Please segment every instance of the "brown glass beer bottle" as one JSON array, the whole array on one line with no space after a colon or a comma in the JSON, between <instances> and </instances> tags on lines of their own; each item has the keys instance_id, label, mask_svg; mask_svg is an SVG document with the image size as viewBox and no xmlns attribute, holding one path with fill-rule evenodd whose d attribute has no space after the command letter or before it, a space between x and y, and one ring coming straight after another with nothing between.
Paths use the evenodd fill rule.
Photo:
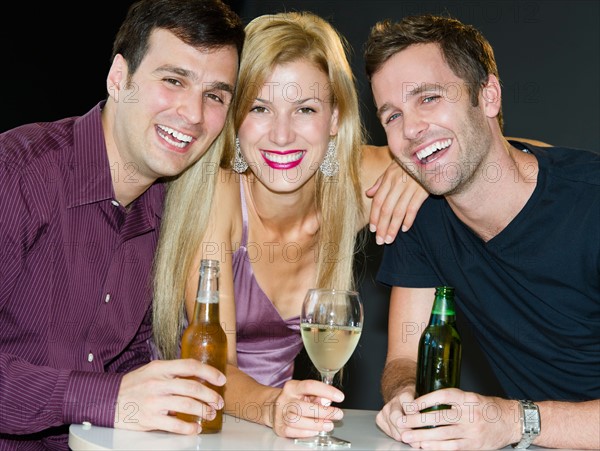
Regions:
<instances>
[{"instance_id":1,"label":"brown glass beer bottle","mask_svg":"<svg viewBox=\"0 0 600 451\"><path fill-rule=\"evenodd\" d=\"M218 260L201 260L199 286L192 321L183 333L181 344L181 358L193 358L216 368L225 374L227 359L227 342L226 335L220 323L219 314L219 264ZM200 418L202 429L201 433L215 433L222 430L222 408L213 420L207 420ZM198 422L199 417L187 414L177 413L179 418L192 422ZM223 396L224 386L220 387L201 381L207 386Z\"/></svg>"}]
</instances>

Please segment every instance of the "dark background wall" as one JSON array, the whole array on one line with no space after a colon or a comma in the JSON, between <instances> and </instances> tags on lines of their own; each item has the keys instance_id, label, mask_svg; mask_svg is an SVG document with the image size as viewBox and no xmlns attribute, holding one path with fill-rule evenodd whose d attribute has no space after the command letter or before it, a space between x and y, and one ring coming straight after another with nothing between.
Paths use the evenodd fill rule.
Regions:
<instances>
[{"instance_id":1,"label":"dark background wall","mask_svg":"<svg viewBox=\"0 0 600 451\"><path fill-rule=\"evenodd\" d=\"M370 89L364 75L362 49L370 28L376 21L387 18L397 20L408 14L427 12L449 14L480 29L494 47L503 86L503 98L506 135L539 139L550 143L598 150L600 114L600 30L600 3L595 0L489 1L311 0L229 0L229 4L246 22L257 15L288 10L310 10L330 20L348 40L353 49L351 62L356 75L365 121L372 144L385 144L385 137L381 127L375 120ZM132 1L120 1L107 6L104 2L43 2L35 7L26 2L15 2L3 7L3 20L0 29L2 64L0 72L2 92L0 115L0 132L26 122L47 121L84 113L106 95L105 83L113 38ZM373 281L382 249L369 240L366 254L356 258L365 308L365 330L357 351L346 368L342 382L347 397L343 407L378 409L383 405L379 393L379 381L386 350L388 289ZM477 349L472 346L468 329L463 328L463 340L467 345L462 387L492 394L497 388ZM297 367L306 375L310 364ZM67 20L73 13L79 18L74 21Z\"/></svg>"},{"instance_id":2,"label":"dark background wall","mask_svg":"<svg viewBox=\"0 0 600 451\"><path fill-rule=\"evenodd\" d=\"M448 13L481 29L495 49L504 91L503 99L507 134L541 139L551 143L598 149L600 114L600 30L600 3L595 0L495 0L490 1L412 0L229 0L229 4L247 21L257 15L285 10L311 10L330 20L348 39L354 51L351 59L364 109L364 118L374 144L384 144L385 137L373 114L370 90L364 75L362 48L370 27L378 20L386 18L399 19L404 15L421 12ZM0 132L26 122L50 120L83 113L106 95L105 84L113 37L132 0L123 0L107 6L104 2L43 2L34 8L27 2L12 2L3 8L2 28L0 26L2 106L0 113ZM79 18L75 21L66 20L72 13Z\"/></svg>"}]
</instances>

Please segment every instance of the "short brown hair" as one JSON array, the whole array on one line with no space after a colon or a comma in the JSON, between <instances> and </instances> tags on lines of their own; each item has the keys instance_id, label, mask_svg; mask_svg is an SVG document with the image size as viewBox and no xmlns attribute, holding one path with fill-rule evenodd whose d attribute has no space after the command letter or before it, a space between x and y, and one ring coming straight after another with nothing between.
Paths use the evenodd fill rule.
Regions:
<instances>
[{"instance_id":1,"label":"short brown hair","mask_svg":"<svg viewBox=\"0 0 600 451\"><path fill-rule=\"evenodd\" d=\"M464 24L453 18L431 15L407 16L399 22L393 23L389 20L380 21L372 28L365 46L364 56L367 74L369 81L390 57L412 45L433 43L438 45L446 62L455 75L465 81L470 95L472 105L477 107L479 91L486 83L490 74L494 75L500 80L492 47L485 37L473 26ZM501 109L497 117L501 129L504 128Z\"/></svg>"},{"instance_id":2,"label":"short brown hair","mask_svg":"<svg viewBox=\"0 0 600 451\"><path fill-rule=\"evenodd\" d=\"M242 50L245 35L242 21L239 16L232 11L228 5L219 0L139 0L130 6L126 17L115 37L111 60L117 54L121 54L127 62L130 76L136 71L146 53L150 35L156 29L163 29L168 30L188 45L202 50L211 50L229 46L235 47L239 56Z\"/></svg>"}]
</instances>

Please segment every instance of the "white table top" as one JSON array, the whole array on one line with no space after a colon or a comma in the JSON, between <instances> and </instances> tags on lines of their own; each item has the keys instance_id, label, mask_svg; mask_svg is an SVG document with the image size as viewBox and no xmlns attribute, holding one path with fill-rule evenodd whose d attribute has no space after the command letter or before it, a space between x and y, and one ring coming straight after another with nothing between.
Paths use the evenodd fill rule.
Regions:
<instances>
[{"instance_id":1,"label":"white table top","mask_svg":"<svg viewBox=\"0 0 600 451\"><path fill-rule=\"evenodd\" d=\"M195 436L185 436L163 432L139 432L77 424L70 426L69 445L73 451L86 450L175 450L276 450L287 450L298 451L316 449L295 444L293 439L277 437L270 428L233 417L224 415L223 429L220 433ZM352 442L351 450L388 450L411 449L408 445L394 441L377 428L375 421L377 411L344 409L344 419L336 423L333 435Z\"/></svg>"}]
</instances>

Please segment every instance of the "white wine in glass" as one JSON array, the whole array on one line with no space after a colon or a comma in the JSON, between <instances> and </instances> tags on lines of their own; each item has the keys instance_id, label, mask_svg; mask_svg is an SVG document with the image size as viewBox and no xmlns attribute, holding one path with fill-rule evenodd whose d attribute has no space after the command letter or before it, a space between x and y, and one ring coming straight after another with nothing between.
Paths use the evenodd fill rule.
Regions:
<instances>
[{"instance_id":1,"label":"white wine in glass","mask_svg":"<svg viewBox=\"0 0 600 451\"><path fill-rule=\"evenodd\" d=\"M358 292L353 291L330 289L309 289L303 303L300 321L302 339L308 355L320 374L323 382L332 385L334 376L347 362L356 348L362 331L363 319L363 306ZM331 432L320 432L317 436L308 438L297 438L294 443L311 446L322 447L351 447L351 442L333 436Z\"/></svg>"}]
</instances>

